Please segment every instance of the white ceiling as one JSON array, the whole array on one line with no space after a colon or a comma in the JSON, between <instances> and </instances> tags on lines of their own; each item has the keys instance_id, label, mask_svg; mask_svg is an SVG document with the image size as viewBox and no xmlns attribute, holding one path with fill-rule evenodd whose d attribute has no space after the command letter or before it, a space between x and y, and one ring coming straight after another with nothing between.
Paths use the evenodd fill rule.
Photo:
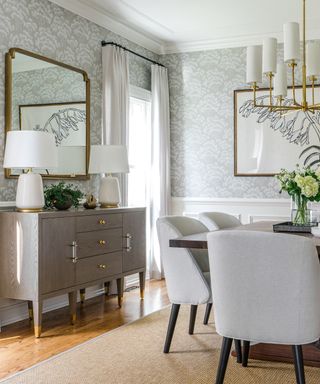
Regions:
<instances>
[{"instance_id":1,"label":"white ceiling","mask_svg":"<svg viewBox=\"0 0 320 384\"><path fill-rule=\"evenodd\" d=\"M302 0L144 0L50 0L56 3L116 32L158 53L162 53L239 46L258 43L266 34L282 39L282 24L288 21L300 21L302 17ZM320 0L307 0L307 31L310 38L320 38Z\"/></svg>"}]
</instances>

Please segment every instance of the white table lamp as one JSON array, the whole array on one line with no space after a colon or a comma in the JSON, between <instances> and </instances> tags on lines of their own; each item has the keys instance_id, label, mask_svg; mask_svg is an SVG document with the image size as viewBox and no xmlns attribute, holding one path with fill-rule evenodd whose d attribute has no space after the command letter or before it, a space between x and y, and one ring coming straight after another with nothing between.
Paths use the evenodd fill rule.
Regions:
<instances>
[{"instance_id":1,"label":"white table lamp","mask_svg":"<svg viewBox=\"0 0 320 384\"><path fill-rule=\"evenodd\" d=\"M36 212L41 211L45 203L44 199L42 178L40 174L33 173L31 169L49 169L57 167L58 162L57 155L57 148L55 142L54 135L46 132L38 131L20 131L10 131L7 133L3 168L14 168L28 170L28 173L24 173L19 176L18 180L16 196L16 206L19 211L26 212Z\"/></svg>"},{"instance_id":2,"label":"white table lamp","mask_svg":"<svg viewBox=\"0 0 320 384\"><path fill-rule=\"evenodd\" d=\"M92 145L90 151L89 174L108 174L108 176L102 176L100 185L99 196L99 202L101 207L104 208L118 207L121 201L120 191L118 178L112 176L112 173L128 173L129 171L127 148L122 145Z\"/></svg>"}]
</instances>

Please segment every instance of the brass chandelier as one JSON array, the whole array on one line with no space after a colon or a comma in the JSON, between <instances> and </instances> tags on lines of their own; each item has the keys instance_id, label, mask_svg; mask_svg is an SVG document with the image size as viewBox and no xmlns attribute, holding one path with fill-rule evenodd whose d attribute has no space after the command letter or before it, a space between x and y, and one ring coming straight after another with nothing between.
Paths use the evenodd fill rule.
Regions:
<instances>
[{"instance_id":1,"label":"brass chandelier","mask_svg":"<svg viewBox=\"0 0 320 384\"><path fill-rule=\"evenodd\" d=\"M302 64L302 100L297 101L296 96L296 70L298 62L300 59L300 43L299 24L294 22L289 22L284 25L284 61L277 64L277 39L273 38L265 38L262 46L251 46L247 48L247 83L253 88L253 99L254 107L261 108L268 108L272 111L286 112L291 111L308 111L312 113L320 109L320 103L315 103L315 83L320 73L320 40L306 42L306 0L303 0L303 41ZM269 104L264 104L257 100L256 92L258 88L258 83L262 83L262 75L266 76L269 82ZM285 100L287 93L287 65L290 69L292 78L292 101ZM312 90L311 100L307 100L307 84L309 80Z\"/></svg>"}]
</instances>

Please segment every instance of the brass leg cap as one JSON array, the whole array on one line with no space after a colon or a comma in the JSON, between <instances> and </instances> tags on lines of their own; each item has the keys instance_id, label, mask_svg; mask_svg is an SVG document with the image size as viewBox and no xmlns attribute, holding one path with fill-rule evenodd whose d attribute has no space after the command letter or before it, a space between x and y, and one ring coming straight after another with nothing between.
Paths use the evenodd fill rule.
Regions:
<instances>
[{"instance_id":1,"label":"brass leg cap","mask_svg":"<svg viewBox=\"0 0 320 384\"><path fill-rule=\"evenodd\" d=\"M123 297L118 297L118 305L121 309L123 302Z\"/></svg>"},{"instance_id":2,"label":"brass leg cap","mask_svg":"<svg viewBox=\"0 0 320 384\"><path fill-rule=\"evenodd\" d=\"M76 314L72 314L70 320L71 318L71 325L75 325L76 321Z\"/></svg>"},{"instance_id":3,"label":"brass leg cap","mask_svg":"<svg viewBox=\"0 0 320 384\"><path fill-rule=\"evenodd\" d=\"M144 290L141 290L140 293L140 297L142 301L144 298Z\"/></svg>"},{"instance_id":4,"label":"brass leg cap","mask_svg":"<svg viewBox=\"0 0 320 384\"><path fill-rule=\"evenodd\" d=\"M29 309L28 313L29 311L29 320L32 321L33 319L33 310L31 309Z\"/></svg>"},{"instance_id":5,"label":"brass leg cap","mask_svg":"<svg viewBox=\"0 0 320 384\"><path fill-rule=\"evenodd\" d=\"M36 338L40 338L42 330L42 327L40 326L35 326L34 329L35 336Z\"/></svg>"},{"instance_id":6,"label":"brass leg cap","mask_svg":"<svg viewBox=\"0 0 320 384\"><path fill-rule=\"evenodd\" d=\"M81 292L80 297L81 304L84 304L85 298L85 294L82 294Z\"/></svg>"}]
</instances>

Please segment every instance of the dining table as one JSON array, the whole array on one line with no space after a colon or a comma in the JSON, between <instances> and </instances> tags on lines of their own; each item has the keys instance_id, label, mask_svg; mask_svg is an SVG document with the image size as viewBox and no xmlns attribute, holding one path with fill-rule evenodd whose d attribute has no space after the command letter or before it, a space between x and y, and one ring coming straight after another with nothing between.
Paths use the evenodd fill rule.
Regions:
<instances>
[{"instance_id":1,"label":"dining table","mask_svg":"<svg viewBox=\"0 0 320 384\"><path fill-rule=\"evenodd\" d=\"M250 346L250 353L249 357L252 359L273 361L293 363L292 346L276 344L258 343ZM210 232L204 232L171 239L169 239L169 247L196 249L208 249L207 236ZM320 367L320 340L316 341L316 342L303 346L304 363L309 366ZM230 228L224 229L229 231L236 230L254 231L275 233L273 230L273 225L279 223L272 221L261 221ZM310 238L314 242L320 258L320 238L310 233L291 232L287 232L285 234L302 236ZM235 350L231 353L235 358L236 356Z\"/></svg>"}]
</instances>

